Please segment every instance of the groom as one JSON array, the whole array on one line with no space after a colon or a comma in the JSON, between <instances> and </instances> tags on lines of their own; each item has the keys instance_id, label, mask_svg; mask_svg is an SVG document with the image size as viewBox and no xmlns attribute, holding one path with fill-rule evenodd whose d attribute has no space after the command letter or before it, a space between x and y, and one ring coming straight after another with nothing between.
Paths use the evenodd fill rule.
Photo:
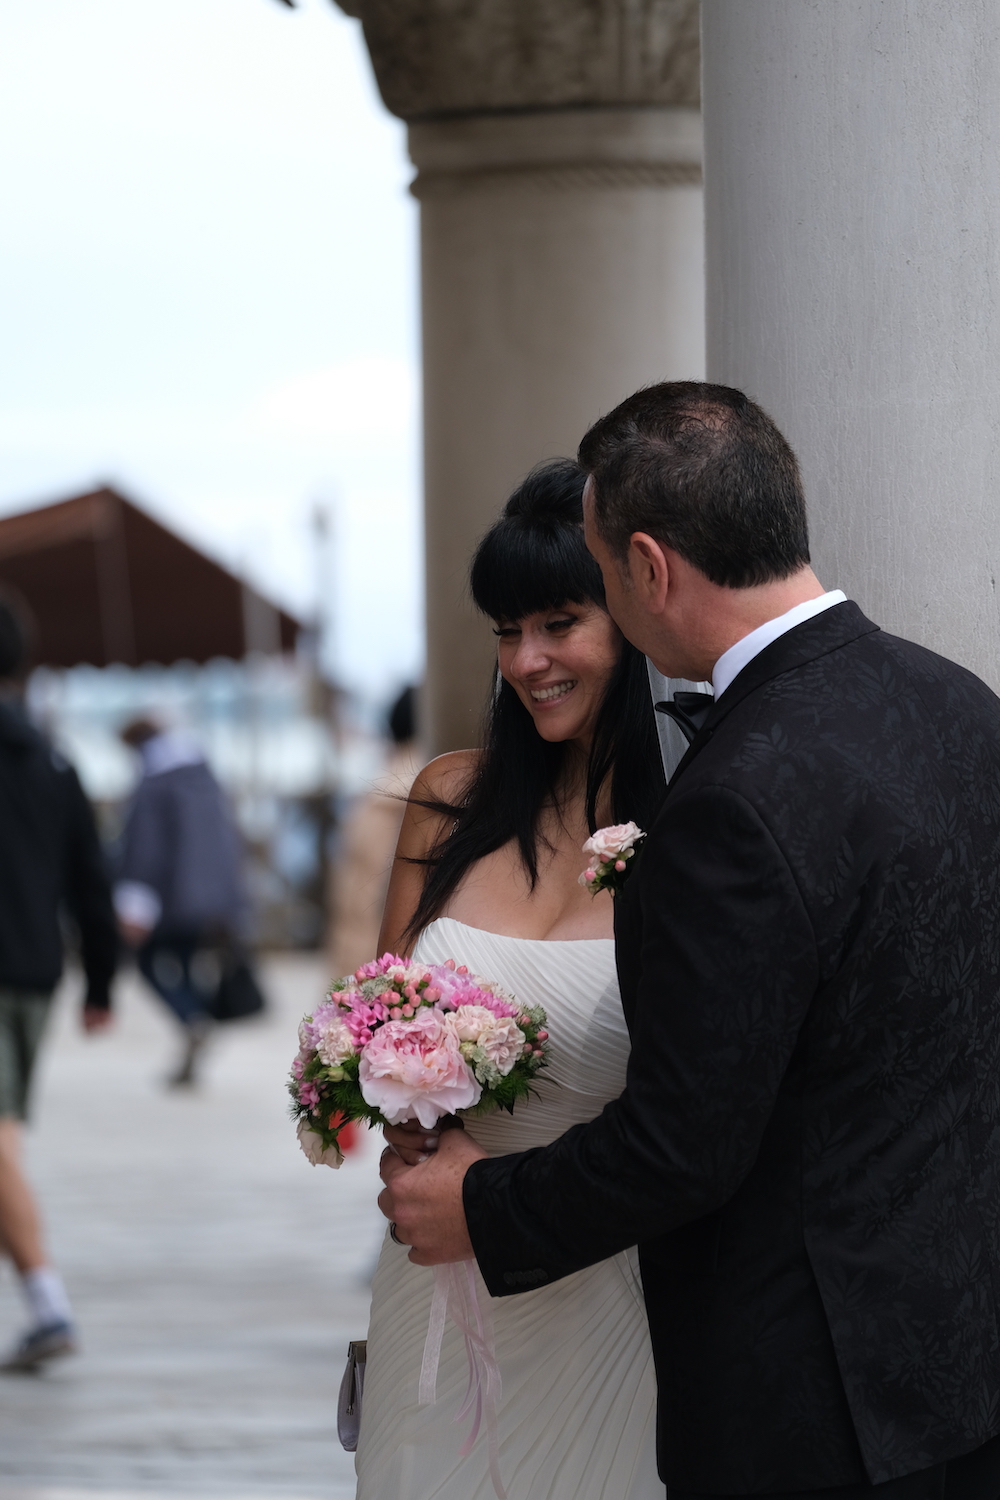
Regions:
<instances>
[{"instance_id":1,"label":"groom","mask_svg":"<svg viewBox=\"0 0 1000 1500\"><path fill-rule=\"evenodd\" d=\"M413 1169L387 1156L381 1205L419 1265L475 1256L492 1295L526 1294L638 1242L660 1392L659 1461L671 1500L763 1495L841 1500L998 1500L1000 1469L1000 701L971 673L913 644L885 635L839 592L825 593L810 568L804 507L795 456L769 418L737 390L686 381L639 391L586 433L579 456L588 473L587 542L602 567L611 615L665 676L713 680L716 701L694 737L616 907L617 964L633 1048L626 1089L599 1117L544 1148L489 1160L460 1131L445 1132L437 1154Z\"/></svg>"}]
</instances>

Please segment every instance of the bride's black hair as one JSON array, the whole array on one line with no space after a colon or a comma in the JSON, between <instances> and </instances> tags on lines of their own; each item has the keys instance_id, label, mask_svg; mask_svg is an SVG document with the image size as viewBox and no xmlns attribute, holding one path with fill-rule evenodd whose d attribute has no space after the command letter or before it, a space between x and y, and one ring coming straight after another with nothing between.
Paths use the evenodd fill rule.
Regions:
<instances>
[{"instance_id":1,"label":"bride's black hair","mask_svg":"<svg viewBox=\"0 0 1000 1500\"><path fill-rule=\"evenodd\" d=\"M425 860L428 870L421 897L406 931L411 940L435 918L471 864L516 838L532 888L537 879L540 812L556 801L566 745L543 740L517 694L496 669L485 717L482 755L460 803L421 803L452 820L450 829ZM572 460L557 459L538 465L512 494L501 516L478 545L471 568L471 591L478 609L495 620L515 621L535 612L590 602L606 608L601 571L584 543L582 497L587 474ZM612 822L634 821L648 828L664 796L665 784L644 656L624 638L620 658L608 685L595 728L586 775L586 818L592 833L597 826L597 803L603 792L608 792Z\"/></svg>"}]
</instances>

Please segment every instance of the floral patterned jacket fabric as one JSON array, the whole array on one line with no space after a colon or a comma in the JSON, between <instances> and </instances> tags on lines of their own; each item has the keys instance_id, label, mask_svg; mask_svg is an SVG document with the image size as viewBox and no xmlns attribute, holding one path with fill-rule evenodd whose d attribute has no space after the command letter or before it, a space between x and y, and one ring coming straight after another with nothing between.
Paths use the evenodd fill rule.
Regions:
<instances>
[{"instance_id":1,"label":"floral patterned jacket fabric","mask_svg":"<svg viewBox=\"0 0 1000 1500\"><path fill-rule=\"evenodd\" d=\"M1000 701L972 674L913 644L885 635L848 602L795 627L754 659L717 701L678 769L616 911L619 975L633 1046L626 1091L596 1119L541 1150L474 1164L465 1183L466 1210L482 1273L495 1296L523 1292L638 1242L660 1386L660 1468L667 1485L697 1493L748 1494L886 1481L972 1450L1000 1431Z\"/></svg>"}]
</instances>

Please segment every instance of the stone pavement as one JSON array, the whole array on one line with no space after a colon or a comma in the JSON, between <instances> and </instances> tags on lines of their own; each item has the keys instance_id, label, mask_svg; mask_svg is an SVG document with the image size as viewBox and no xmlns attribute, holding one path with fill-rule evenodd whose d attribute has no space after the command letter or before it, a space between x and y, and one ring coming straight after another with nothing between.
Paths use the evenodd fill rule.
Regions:
<instances>
[{"instance_id":1,"label":"stone pavement","mask_svg":"<svg viewBox=\"0 0 1000 1500\"><path fill-rule=\"evenodd\" d=\"M82 1353L39 1376L0 1375L0 1500L127 1500L174 1496L262 1500L348 1500L354 1493L353 1460L336 1442L335 1405L348 1339L366 1334L369 1279L384 1226L375 1204L380 1136L372 1135L339 1172L310 1167L296 1145L283 1086L299 1018L324 991L326 969L312 956L271 959L263 971L272 1006L269 1016L219 1033L197 1093L169 1092L160 1083L177 1047L171 1023L135 976L119 982L119 1020L112 1036L86 1039L76 1026L77 980L65 982L43 1064L29 1144L29 1168L42 1197L57 1262L67 1280L82 1334ZM14 1279L7 1268L0 1278L0 1335L6 1345L20 1330L24 1317Z\"/></svg>"}]
</instances>

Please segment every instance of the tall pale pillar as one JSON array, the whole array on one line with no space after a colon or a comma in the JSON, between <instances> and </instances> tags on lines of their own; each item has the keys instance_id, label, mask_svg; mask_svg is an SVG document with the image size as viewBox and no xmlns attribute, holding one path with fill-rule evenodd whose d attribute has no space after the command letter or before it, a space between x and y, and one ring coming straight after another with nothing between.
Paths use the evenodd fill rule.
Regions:
<instances>
[{"instance_id":1,"label":"tall pale pillar","mask_svg":"<svg viewBox=\"0 0 1000 1500\"><path fill-rule=\"evenodd\" d=\"M537 0L530 8L505 0L475 0L458 11L449 0L354 0L387 106L407 120L421 211L428 658L425 731L433 752L476 743L495 642L466 597L470 553L515 484L539 459L574 452L586 426L639 385L664 378L700 378L704 367L703 240L696 0Z\"/></svg>"},{"instance_id":2,"label":"tall pale pillar","mask_svg":"<svg viewBox=\"0 0 1000 1500\"><path fill-rule=\"evenodd\" d=\"M818 573L828 586L841 585L879 623L964 663L1000 690L1000 6L990 0L719 0L703 0L709 378L747 389L782 425L803 461Z\"/></svg>"}]
</instances>

